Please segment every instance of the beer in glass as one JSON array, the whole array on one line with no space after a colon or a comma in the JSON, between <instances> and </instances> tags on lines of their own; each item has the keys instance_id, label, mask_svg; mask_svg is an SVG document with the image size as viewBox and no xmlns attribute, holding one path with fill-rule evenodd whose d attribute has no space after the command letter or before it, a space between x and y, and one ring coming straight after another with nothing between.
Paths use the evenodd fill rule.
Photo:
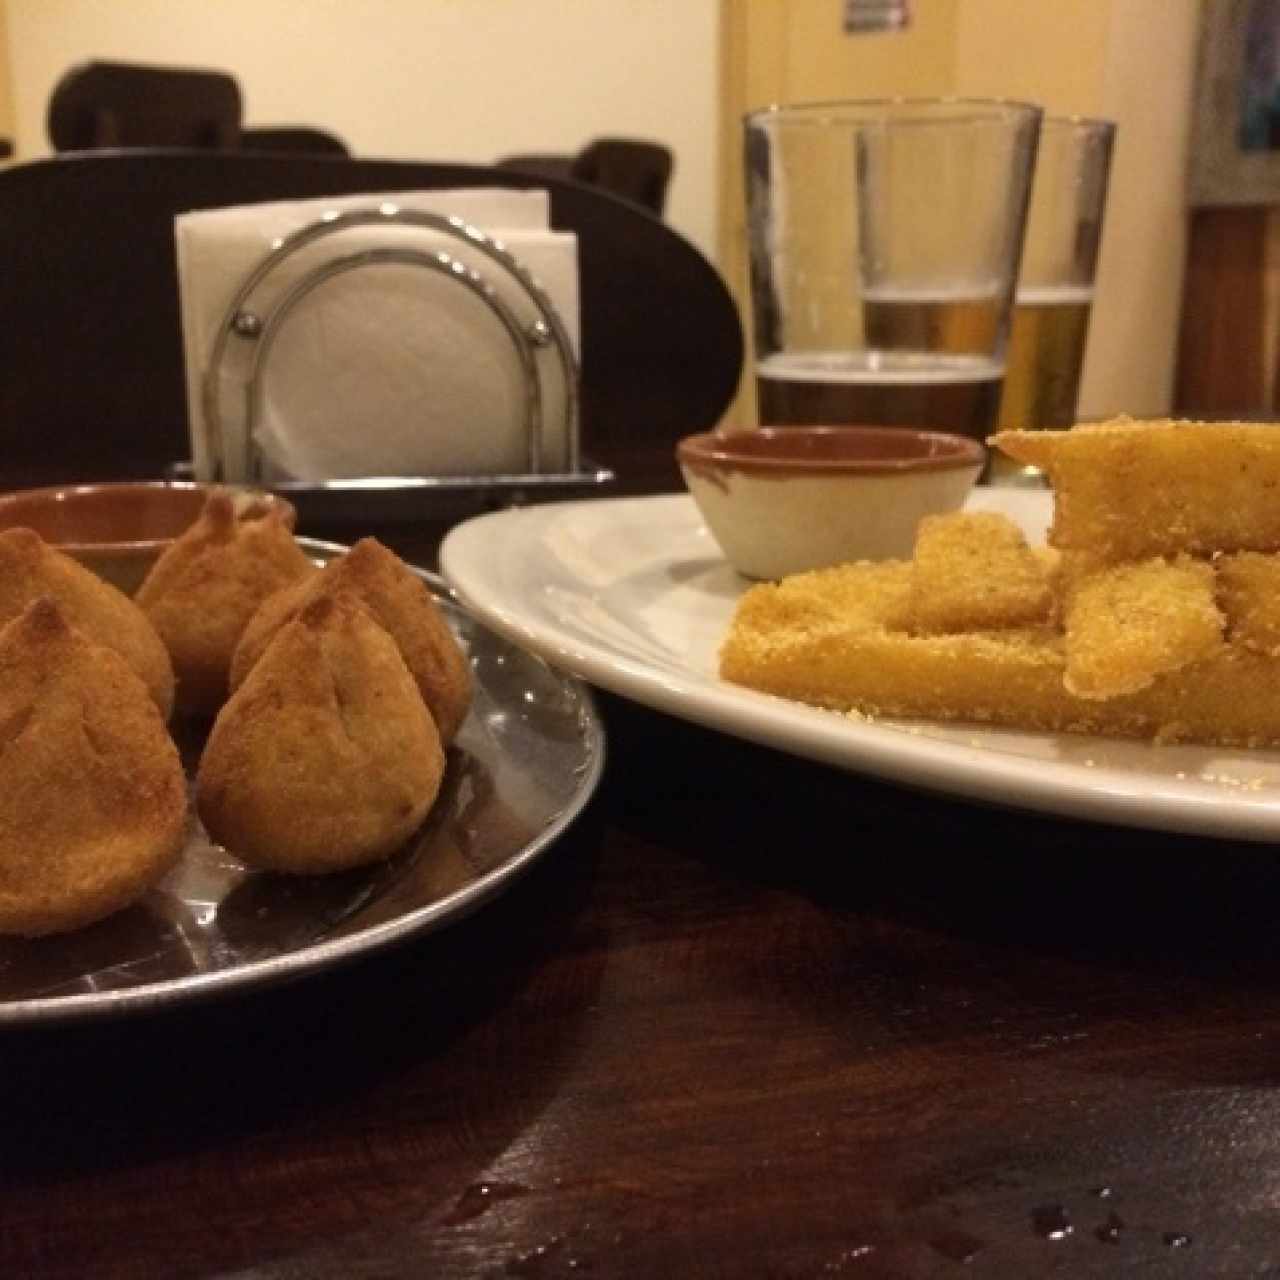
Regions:
<instances>
[{"instance_id":1,"label":"beer in glass","mask_svg":"<svg viewBox=\"0 0 1280 1280\"><path fill-rule=\"evenodd\" d=\"M925 427L984 439L995 426L1004 375L1010 312L1040 120L1035 105L989 100L892 100L775 107L747 116L745 137L757 403L763 425L860 423Z\"/></svg>"},{"instance_id":2,"label":"beer in glass","mask_svg":"<svg viewBox=\"0 0 1280 1280\"><path fill-rule=\"evenodd\" d=\"M1075 424L1101 236L1115 127L1110 121L1052 117L1043 121L1010 335L1004 389L999 412L999 428L1066 428ZM998 455L991 461L991 479L995 482L1038 485L1043 481L1037 470Z\"/></svg>"}]
</instances>

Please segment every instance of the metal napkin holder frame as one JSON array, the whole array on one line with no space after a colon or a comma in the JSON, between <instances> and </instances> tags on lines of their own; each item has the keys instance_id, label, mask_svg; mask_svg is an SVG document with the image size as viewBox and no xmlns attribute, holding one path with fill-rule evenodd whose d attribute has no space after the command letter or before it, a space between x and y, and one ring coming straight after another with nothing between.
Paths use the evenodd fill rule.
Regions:
<instances>
[{"instance_id":1,"label":"metal napkin holder frame","mask_svg":"<svg viewBox=\"0 0 1280 1280\"><path fill-rule=\"evenodd\" d=\"M613 473L581 459L579 368L567 330L547 292L503 243L458 217L408 209L388 202L366 208L327 212L318 219L274 241L269 252L240 284L218 327L201 386L205 451L214 481L226 481L227 451L221 404L221 373L233 341L255 343L245 394L246 481L297 496L414 492L457 496L472 493L515 502L536 494L610 483ZM264 381L274 343L294 308L317 287L342 274L386 264L428 270L467 290L493 313L516 353L523 377L527 472L459 476L369 476L312 481L264 479L262 453L255 433L262 414ZM278 298L266 318L251 305L254 292L286 259L319 240L356 226L400 225L431 230L459 240L502 267L533 304L536 319L527 324L481 271L443 250L387 246L362 249L329 258L307 271ZM563 469L547 469L543 455L545 416L538 359L545 352L554 352L565 383Z\"/></svg>"}]
</instances>

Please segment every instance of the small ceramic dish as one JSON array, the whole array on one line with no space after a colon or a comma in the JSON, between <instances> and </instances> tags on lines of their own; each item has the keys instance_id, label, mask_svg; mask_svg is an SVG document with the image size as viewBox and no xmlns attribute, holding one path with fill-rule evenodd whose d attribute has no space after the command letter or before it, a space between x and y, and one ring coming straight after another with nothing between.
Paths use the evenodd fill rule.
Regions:
<instances>
[{"instance_id":1,"label":"small ceramic dish","mask_svg":"<svg viewBox=\"0 0 1280 1280\"><path fill-rule=\"evenodd\" d=\"M748 578L770 579L848 561L911 558L917 522L924 516L960 508L985 465L986 451L979 442L958 435L912 428L863 426L789 426L734 433L702 433L684 438L677 445L677 458L687 486L715 540L734 567Z\"/></svg>"},{"instance_id":2,"label":"small ceramic dish","mask_svg":"<svg viewBox=\"0 0 1280 1280\"><path fill-rule=\"evenodd\" d=\"M0 529L28 527L124 591L132 595L161 552L198 517L212 486L187 482L98 482L0 493ZM242 516L262 512L273 507L281 510L288 526L293 529L297 516L292 504L274 494L228 486Z\"/></svg>"}]
</instances>

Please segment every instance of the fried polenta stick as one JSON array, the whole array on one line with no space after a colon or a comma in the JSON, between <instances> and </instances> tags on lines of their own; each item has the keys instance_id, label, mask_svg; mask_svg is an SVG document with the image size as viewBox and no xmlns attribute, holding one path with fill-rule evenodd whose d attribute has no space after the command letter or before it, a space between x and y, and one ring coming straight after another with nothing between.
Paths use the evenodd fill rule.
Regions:
<instances>
[{"instance_id":1,"label":"fried polenta stick","mask_svg":"<svg viewBox=\"0 0 1280 1280\"><path fill-rule=\"evenodd\" d=\"M1220 644L1212 656L1155 679L1146 689L1102 701L1076 697L1064 687L1066 660L1062 636L1049 627L919 637L897 629L910 584L911 564L857 564L753 587L740 600L720 656L720 675L733 683L821 707L869 714L980 722L1030 729L1247 746L1280 744L1280 689L1275 662L1235 644Z\"/></svg>"},{"instance_id":2,"label":"fried polenta stick","mask_svg":"<svg viewBox=\"0 0 1280 1280\"><path fill-rule=\"evenodd\" d=\"M1116 420L1103 424L1079 426L1068 431L1009 431L999 433L989 441L1012 458L1045 469L1057 496L1049 543L1059 549L1087 552L1100 564L1178 554L1280 549L1280 428L1271 424Z\"/></svg>"},{"instance_id":3,"label":"fried polenta stick","mask_svg":"<svg viewBox=\"0 0 1280 1280\"><path fill-rule=\"evenodd\" d=\"M1052 580L1046 561L1027 546L1023 533L1013 521L999 513L960 513L923 517L917 529L910 598L912 628L919 633L949 633L1046 623L1051 616L1053 603Z\"/></svg>"},{"instance_id":4,"label":"fried polenta stick","mask_svg":"<svg viewBox=\"0 0 1280 1280\"><path fill-rule=\"evenodd\" d=\"M741 598L720 657L720 675L732 682L823 707L866 712L999 720L1007 702L1051 720L1068 704L1060 683L1063 664L1061 639L1048 628L921 636L907 632L913 565L909 562L857 563L795 576L752 588Z\"/></svg>"},{"instance_id":5,"label":"fried polenta stick","mask_svg":"<svg viewBox=\"0 0 1280 1280\"><path fill-rule=\"evenodd\" d=\"M1065 608L1065 688L1070 692L1085 699L1106 699L1145 689L1161 676L1213 655L1223 644L1224 619L1215 602L1214 572L1209 563L1182 556L1171 562L1160 558L1108 568L1081 579L1070 593Z\"/></svg>"}]
</instances>

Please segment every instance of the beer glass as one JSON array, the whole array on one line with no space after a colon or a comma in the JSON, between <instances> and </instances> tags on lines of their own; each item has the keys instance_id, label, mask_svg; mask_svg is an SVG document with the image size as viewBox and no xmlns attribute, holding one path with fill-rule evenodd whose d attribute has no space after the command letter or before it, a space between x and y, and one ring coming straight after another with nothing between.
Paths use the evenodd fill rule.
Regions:
<instances>
[{"instance_id":1,"label":"beer glass","mask_svg":"<svg viewBox=\"0 0 1280 1280\"><path fill-rule=\"evenodd\" d=\"M772 107L745 117L745 148L750 268L759 421L764 425L861 423L942 429L984 440L995 425L1005 365L1005 348L1041 115L1036 105L996 100L901 100L839 102Z\"/></svg>"},{"instance_id":2,"label":"beer glass","mask_svg":"<svg viewBox=\"0 0 1280 1280\"><path fill-rule=\"evenodd\" d=\"M1075 423L1116 125L1111 121L1053 117L1043 120L1016 294L999 420L999 428L1067 428ZM991 480L1002 483L1041 484L1039 471L998 455L991 459Z\"/></svg>"}]
</instances>

